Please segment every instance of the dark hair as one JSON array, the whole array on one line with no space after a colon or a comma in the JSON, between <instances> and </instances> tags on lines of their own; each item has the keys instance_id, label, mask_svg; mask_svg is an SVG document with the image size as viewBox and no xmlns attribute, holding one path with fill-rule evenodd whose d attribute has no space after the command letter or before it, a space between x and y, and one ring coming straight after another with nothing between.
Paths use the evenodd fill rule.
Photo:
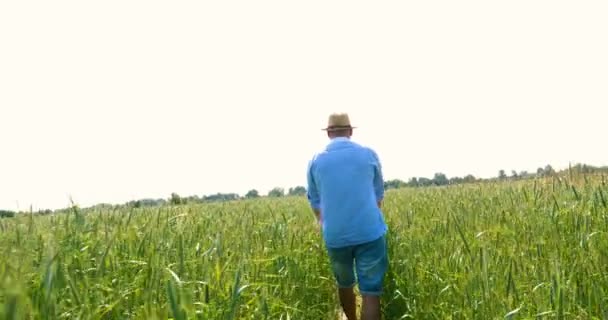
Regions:
<instances>
[{"instance_id":1,"label":"dark hair","mask_svg":"<svg viewBox=\"0 0 608 320\"><path fill-rule=\"evenodd\" d=\"M352 133L352 128L342 128L338 129L335 129L331 131L328 132L328 135L336 137L347 137L351 135Z\"/></svg>"}]
</instances>

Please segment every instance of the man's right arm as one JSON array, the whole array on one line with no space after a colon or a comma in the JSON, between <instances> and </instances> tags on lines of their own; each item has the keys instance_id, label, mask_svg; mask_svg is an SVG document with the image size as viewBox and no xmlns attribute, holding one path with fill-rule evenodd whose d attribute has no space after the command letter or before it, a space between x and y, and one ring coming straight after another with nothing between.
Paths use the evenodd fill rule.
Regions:
<instances>
[{"instance_id":1,"label":"man's right arm","mask_svg":"<svg viewBox=\"0 0 608 320\"><path fill-rule=\"evenodd\" d=\"M320 198L314 178L313 173L313 161L310 161L307 170L307 197L310 205L315 215L317 222L321 222L320 202Z\"/></svg>"}]
</instances>

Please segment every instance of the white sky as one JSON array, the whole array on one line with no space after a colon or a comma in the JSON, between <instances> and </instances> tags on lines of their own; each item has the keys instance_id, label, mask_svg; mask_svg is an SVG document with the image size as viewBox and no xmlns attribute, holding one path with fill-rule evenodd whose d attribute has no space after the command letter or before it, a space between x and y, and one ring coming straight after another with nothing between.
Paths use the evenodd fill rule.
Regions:
<instances>
[{"instance_id":1,"label":"white sky","mask_svg":"<svg viewBox=\"0 0 608 320\"><path fill-rule=\"evenodd\" d=\"M431 176L436 172L454 175L496 176L499 169L532 171L549 163L558 169L572 163L608 164L605 127L608 111L608 2L604 1L310 1L29 1L0 1L0 208L13 209L65 207L71 195L83 207L101 202L120 203L133 199L167 197L173 192L184 195L236 192L242 194L253 187L264 193L275 186L304 185L307 160L327 142L321 129L331 111L348 111L357 129L355 139L376 148L383 162L386 179Z\"/></svg>"}]
</instances>

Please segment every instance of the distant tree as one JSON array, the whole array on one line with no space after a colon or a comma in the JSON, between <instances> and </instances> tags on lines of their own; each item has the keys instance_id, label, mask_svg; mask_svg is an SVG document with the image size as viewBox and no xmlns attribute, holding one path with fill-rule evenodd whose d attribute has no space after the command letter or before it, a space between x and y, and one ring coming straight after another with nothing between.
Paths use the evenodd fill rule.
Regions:
<instances>
[{"instance_id":1,"label":"distant tree","mask_svg":"<svg viewBox=\"0 0 608 320\"><path fill-rule=\"evenodd\" d=\"M397 189L406 186L406 184L404 181L397 179L392 179L394 180L389 180L384 182L384 188L388 190L389 189Z\"/></svg>"},{"instance_id":2,"label":"distant tree","mask_svg":"<svg viewBox=\"0 0 608 320\"><path fill-rule=\"evenodd\" d=\"M419 182L417 178L415 177L411 177L407 184L407 185L411 187L417 187L419 186Z\"/></svg>"},{"instance_id":3,"label":"distant tree","mask_svg":"<svg viewBox=\"0 0 608 320\"><path fill-rule=\"evenodd\" d=\"M183 199L182 200L183 203L198 203L202 202L203 199L199 198L199 196L195 195L194 195Z\"/></svg>"},{"instance_id":4,"label":"distant tree","mask_svg":"<svg viewBox=\"0 0 608 320\"><path fill-rule=\"evenodd\" d=\"M297 186L293 188L289 188L288 193L288 195L293 196L301 196L306 195L307 191L305 187L301 186Z\"/></svg>"},{"instance_id":5,"label":"distant tree","mask_svg":"<svg viewBox=\"0 0 608 320\"><path fill-rule=\"evenodd\" d=\"M551 176L555 174L555 170L553 169L551 165L549 165L549 164L545 166L544 171L544 175L547 176Z\"/></svg>"},{"instance_id":6,"label":"distant tree","mask_svg":"<svg viewBox=\"0 0 608 320\"><path fill-rule=\"evenodd\" d=\"M511 171L511 176L513 179L517 179L519 177L517 172L514 170Z\"/></svg>"},{"instance_id":7,"label":"distant tree","mask_svg":"<svg viewBox=\"0 0 608 320\"><path fill-rule=\"evenodd\" d=\"M453 177L449 179L449 184L452 185L460 184L464 182L464 179L460 177Z\"/></svg>"},{"instance_id":8,"label":"distant tree","mask_svg":"<svg viewBox=\"0 0 608 320\"><path fill-rule=\"evenodd\" d=\"M129 201L127 204L129 207L138 208L142 207L142 201L140 200L137 200L133 201Z\"/></svg>"},{"instance_id":9,"label":"distant tree","mask_svg":"<svg viewBox=\"0 0 608 320\"><path fill-rule=\"evenodd\" d=\"M162 199L143 199L142 201L142 205L147 206L159 206L167 204L167 201L168 200L160 198Z\"/></svg>"},{"instance_id":10,"label":"distant tree","mask_svg":"<svg viewBox=\"0 0 608 320\"><path fill-rule=\"evenodd\" d=\"M499 170L498 179L501 180L505 180L507 177L504 170L500 169L502 170Z\"/></svg>"},{"instance_id":11,"label":"distant tree","mask_svg":"<svg viewBox=\"0 0 608 320\"><path fill-rule=\"evenodd\" d=\"M429 186L433 184L433 180L429 179L425 177L419 177L418 180L418 185L421 186Z\"/></svg>"},{"instance_id":12,"label":"distant tree","mask_svg":"<svg viewBox=\"0 0 608 320\"><path fill-rule=\"evenodd\" d=\"M519 176L523 178L530 176L528 175L530 174L526 171L520 171Z\"/></svg>"},{"instance_id":13,"label":"distant tree","mask_svg":"<svg viewBox=\"0 0 608 320\"><path fill-rule=\"evenodd\" d=\"M182 204L182 200L180 196L176 193L172 193L169 202L173 205L177 205Z\"/></svg>"},{"instance_id":14,"label":"distant tree","mask_svg":"<svg viewBox=\"0 0 608 320\"><path fill-rule=\"evenodd\" d=\"M202 201L210 202L219 201L230 201L239 199L239 195L234 193L215 193L217 194L202 196Z\"/></svg>"},{"instance_id":15,"label":"distant tree","mask_svg":"<svg viewBox=\"0 0 608 320\"><path fill-rule=\"evenodd\" d=\"M15 216L15 212L7 210L0 210L0 218L8 218L13 217Z\"/></svg>"},{"instance_id":16,"label":"distant tree","mask_svg":"<svg viewBox=\"0 0 608 320\"><path fill-rule=\"evenodd\" d=\"M449 181L446 175L442 173L435 173L433 180L432 178L432 183L438 186L448 185Z\"/></svg>"},{"instance_id":17,"label":"distant tree","mask_svg":"<svg viewBox=\"0 0 608 320\"><path fill-rule=\"evenodd\" d=\"M584 164L577 164L571 169L575 171L575 172L584 173L582 174L597 173L604 173L608 172L608 166L604 166L600 167Z\"/></svg>"},{"instance_id":18,"label":"distant tree","mask_svg":"<svg viewBox=\"0 0 608 320\"><path fill-rule=\"evenodd\" d=\"M259 196L259 192L255 189L251 189L253 190L250 190L246 193L245 198L258 198Z\"/></svg>"},{"instance_id":19,"label":"distant tree","mask_svg":"<svg viewBox=\"0 0 608 320\"><path fill-rule=\"evenodd\" d=\"M544 176L544 169L540 167L537 170L537 176L540 177Z\"/></svg>"},{"instance_id":20,"label":"distant tree","mask_svg":"<svg viewBox=\"0 0 608 320\"><path fill-rule=\"evenodd\" d=\"M473 175L469 174L467 175L463 178L463 181L466 183L472 183L476 181L476 179Z\"/></svg>"},{"instance_id":21,"label":"distant tree","mask_svg":"<svg viewBox=\"0 0 608 320\"><path fill-rule=\"evenodd\" d=\"M284 196L285 193L283 188L277 187L274 188L268 192L268 196L271 197L280 197Z\"/></svg>"}]
</instances>

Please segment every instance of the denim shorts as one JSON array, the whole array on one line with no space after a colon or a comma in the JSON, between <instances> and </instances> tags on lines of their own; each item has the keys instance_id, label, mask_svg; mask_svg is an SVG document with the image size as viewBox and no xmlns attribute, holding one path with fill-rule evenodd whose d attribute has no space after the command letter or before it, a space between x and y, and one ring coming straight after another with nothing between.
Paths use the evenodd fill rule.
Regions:
<instances>
[{"instance_id":1,"label":"denim shorts","mask_svg":"<svg viewBox=\"0 0 608 320\"><path fill-rule=\"evenodd\" d=\"M386 236L385 235L373 241L357 245L339 248L327 248L332 271L339 287L342 288L349 288L354 287L358 279L359 291L362 295L369 295L378 296L382 294L383 283L388 264Z\"/></svg>"}]
</instances>

